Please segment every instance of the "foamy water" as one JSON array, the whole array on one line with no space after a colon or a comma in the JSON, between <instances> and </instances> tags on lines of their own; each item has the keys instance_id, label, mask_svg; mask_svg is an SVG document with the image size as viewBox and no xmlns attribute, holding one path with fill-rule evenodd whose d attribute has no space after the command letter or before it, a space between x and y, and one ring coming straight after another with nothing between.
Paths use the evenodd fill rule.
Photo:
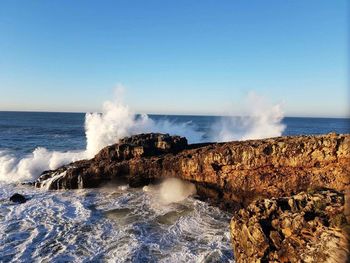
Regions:
<instances>
[{"instance_id":1,"label":"foamy water","mask_svg":"<svg viewBox=\"0 0 350 263\"><path fill-rule=\"evenodd\" d=\"M0 262L176 262L233 262L233 256L229 234L230 215L193 198L195 186L171 179L160 186L147 186L142 189L130 189L126 185L106 187L98 190L82 190L48 191L50 180L43 184L42 189L20 186L11 183L35 180L43 170L55 169L62 165L78 160L92 157L104 147L117 142L121 138L139 133L156 132L185 136L190 143L209 141L222 141L280 136L285 128L281 123L283 115L279 106L267 106L262 103L250 103L258 108L248 112L249 116L240 118L227 117L218 119L205 129L199 125L195 125L191 120L180 122L164 118L153 119L145 114L137 115L119 99L104 102L102 113L87 113L81 127L76 127L79 120L67 115L34 113L20 120L14 119L22 114L14 113L4 114L0 122L4 128L0 143ZM30 199L25 204L13 204L7 200L15 191L23 194ZM84 131L80 130L84 124L86 143L80 143L84 138ZM3 142L8 147L1 147ZM49 149L54 144L58 146Z\"/></svg>"},{"instance_id":2,"label":"foamy water","mask_svg":"<svg viewBox=\"0 0 350 263\"><path fill-rule=\"evenodd\" d=\"M226 116L213 123L209 129L206 138L204 132L200 131L191 121L185 122L173 122L167 119L162 119L154 120L145 114L137 115L126 105L118 97L111 101L107 101L103 104L102 113L87 113L85 116L85 125L86 150L60 152L60 151L50 151L43 147L33 146L37 147L34 151L23 158L17 158L15 153L0 148L0 181L9 182L14 182L35 180L39 176L42 171L55 169L65 164L83 159L90 159L104 147L116 143L122 138L141 133L157 132L162 133L168 133L172 135L178 135L186 137L189 143L195 143L207 141L222 141L257 139L270 137L281 136L286 126L282 124L283 114L280 105L271 105L264 99L252 93L247 100L247 112L243 113L246 116L238 118ZM46 136L44 133L37 136Z\"/></svg>"},{"instance_id":3,"label":"foamy water","mask_svg":"<svg viewBox=\"0 0 350 263\"><path fill-rule=\"evenodd\" d=\"M168 204L159 201L159 191L144 191L140 189L131 189L126 186L122 186L97 190L82 190L50 191L25 187L15 187L8 185L0 185L0 262L86 262L90 261L123 262L233 262L233 255L230 243L229 228L230 215L218 209L190 197L180 202ZM22 193L30 199L24 204L13 204L7 200L14 191Z\"/></svg>"},{"instance_id":4,"label":"foamy water","mask_svg":"<svg viewBox=\"0 0 350 263\"><path fill-rule=\"evenodd\" d=\"M41 189L18 186L10 183L32 180L38 177L43 170L53 169L63 164L94 155L103 146L114 143L121 137L141 132L164 132L188 137L189 142L239 140L277 136L282 135L285 126L282 122L282 111L279 105L269 105L265 100L253 97L248 99L246 116L238 118L232 117L194 116L157 116L137 115L120 101L107 102L101 114L93 113L84 115L69 113L30 113L0 112L0 262L174 262L233 262L233 257L229 235L229 227L230 215L193 198L193 187L179 187L178 182L170 185L170 190L160 186L147 186L142 189L130 189L126 185L108 186L102 189L84 190L50 191L46 189L50 181ZM316 134L332 132L350 133L349 119L285 118L286 135ZM27 203L17 205L8 201L10 196L17 191L30 199Z\"/></svg>"}]
</instances>

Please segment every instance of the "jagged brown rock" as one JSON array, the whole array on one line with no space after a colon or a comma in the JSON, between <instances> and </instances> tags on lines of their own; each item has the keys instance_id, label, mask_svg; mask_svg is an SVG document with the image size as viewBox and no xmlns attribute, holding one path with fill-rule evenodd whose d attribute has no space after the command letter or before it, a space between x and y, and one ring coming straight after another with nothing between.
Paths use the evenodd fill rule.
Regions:
<instances>
[{"instance_id":1,"label":"jagged brown rock","mask_svg":"<svg viewBox=\"0 0 350 263\"><path fill-rule=\"evenodd\" d=\"M257 262L261 261L284 262L320 262L326 260L330 262L345 258L349 253L347 249L339 250L340 246L346 248L346 237L342 224L348 227L350 207L345 205L343 193L349 189L350 181L350 134L338 135L333 133L329 135L284 137L236 142L196 144L188 146L186 138L164 134L142 134L123 139L117 144L105 147L93 159L79 161L62 167L56 170L44 172L34 184L38 187L44 186L50 189L69 189L97 187L108 181L125 178L131 186L141 186L165 177L176 177L195 183L199 197L213 200L222 207L236 210L240 207L246 207L255 200L246 210L242 210L232 219L231 230L236 262ZM337 192L319 190L325 188L333 189ZM334 223L334 219L341 222L341 226ZM260 202L261 198L270 198ZM308 194L299 192L308 191Z\"/></svg>"},{"instance_id":2,"label":"jagged brown rock","mask_svg":"<svg viewBox=\"0 0 350 263\"><path fill-rule=\"evenodd\" d=\"M318 190L320 191L310 193L302 192L291 197L266 199L256 201L249 205L246 209L242 209L232 217L230 226L235 258L236 262L333 262L346 262L349 251L349 226L344 213L344 205L345 203L344 194L335 191L327 190Z\"/></svg>"},{"instance_id":3,"label":"jagged brown rock","mask_svg":"<svg viewBox=\"0 0 350 263\"><path fill-rule=\"evenodd\" d=\"M108 146L100 151L93 159L76 162L53 171L44 172L35 184L39 186L49 178L60 173L64 175L52 179L49 189L71 189L89 187L98 187L101 183L118 178L125 177L131 186L140 186L164 177L176 177L196 183L199 194L222 201L238 202L244 205L259 197L274 197L289 196L304 190L326 187L342 191L350 186L350 135L342 135L332 134L317 136L299 136L235 142L188 145L185 138L160 134L143 134L121 140L119 144Z\"/></svg>"}]
</instances>

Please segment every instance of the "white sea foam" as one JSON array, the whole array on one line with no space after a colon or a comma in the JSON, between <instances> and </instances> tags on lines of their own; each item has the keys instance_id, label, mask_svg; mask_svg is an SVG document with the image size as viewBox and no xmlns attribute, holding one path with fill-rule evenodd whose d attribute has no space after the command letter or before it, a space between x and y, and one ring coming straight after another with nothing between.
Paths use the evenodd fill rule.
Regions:
<instances>
[{"instance_id":1,"label":"white sea foam","mask_svg":"<svg viewBox=\"0 0 350 263\"><path fill-rule=\"evenodd\" d=\"M40 262L44 261L59 262L172 262L201 262L205 259L211 258L210 262L233 262L233 255L230 241L229 228L230 215L203 202L190 198L178 203L155 206L153 196L143 192L139 189L131 189L127 191L103 192L92 189L88 190L62 191L49 192L38 189L0 184L0 241L0 261L9 262ZM14 192L18 192L30 198L25 204L15 205L8 201L8 196Z\"/></svg>"},{"instance_id":2,"label":"white sea foam","mask_svg":"<svg viewBox=\"0 0 350 263\"><path fill-rule=\"evenodd\" d=\"M166 133L184 136L188 139L189 142L196 142L200 141L203 134L200 132L196 131L191 122L177 123L165 119L156 121L145 114L137 115L125 105L116 99L115 101L108 101L104 103L102 113L86 113L85 127L87 142L87 156L92 157L101 149L106 146L117 142L123 137L141 133L155 132Z\"/></svg>"},{"instance_id":3,"label":"white sea foam","mask_svg":"<svg viewBox=\"0 0 350 263\"><path fill-rule=\"evenodd\" d=\"M230 241L228 223L231 217L220 210L188 197L194 193L193 186L171 179L157 187L151 186L144 187L144 193L138 189L129 189L123 185L113 191L105 190L100 191L84 190L72 192L66 191L52 193L36 189L15 187L6 184L0 185L0 238L0 249L3 253L4 261L12 262L37 260L42 261L79 261L83 258L89 261L126 262L124 261L191 262L211 261L216 262L233 262ZM87 144L87 149L79 152L64 152L50 151L44 148L37 148L29 155L21 159L8 152L0 151L0 182L22 181L35 179L43 170L54 169L69 162L91 157L106 145L117 142L122 137L142 132L163 132L185 136L192 142L202 141L202 133L196 131L190 123L174 123L167 120L156 121L145 115L137 116L119 100L105 102L101 115L93 112L86 115L85 124ZM268 137L280 135L284 128L281 122L282 116L280 106L270 106L264 102L260 104L259 99L250 105L259 107L248 112L253 116L243 117L236 124L233 118L223 118L220 122L215 124L210 139L223 141L230 140ZM7 201L12 192L19 192L30 198L29 202L16 206Z\"/></svg>"},{"instance_id":4,"label":"white sea foam","mask_svg":"<svg viewBox=\"0 0 350 263\"><path fill-rule=\"evenodd\" d=\"M84 159L86 155L85 151L79 152L66 152L50 151L41 147L37 147L32 153L21 159L16 158L15 156L5 151L0 151L0 181L9 182L26 181L34 179L42 172L46 170L50 170L55 169L65 164L82 159Z\"/></svg>"},{"instance_id":5,"label":"white sea foam","mask_svg":"<svg viewBox=\"0 0 350 263\"><path fill-rule=\"evenodd\" d=\"M202 133L195 130L193 126L190 122L180 123L176 123L165 119L157 121L153 120L146 114L137 115L126 105L124 105L121 99L120 92L117 92L116 98L112 101L106 101L103 105L102 113L87 113L85 117L86 150L78 152L73 152L69 151L65 152L51 151L41 147L35 149L32 153L21 159L16 158L13 154L4 151L0 152L0 181L10 182L25 181L32 180L38 177L42 171L50 169L55 169L62 165L79 160L87 158L91 158L105 146L118 142L118 140L124 137L140 133L155 132L175 134L185 136L191 142L196 142L200 140ZM120 86L117 90L121 90Z\"/></svg>"},{"instance_id":6,"label":"white sea foam","mask_svg":"<svg viewBox=\"0 0 350 263\"><path fill-rule=\"evenodd\" d=\"M185 136L190 143L202 142L204 133L198 131L191 122L172 122L166 119L154 120L145 114L137 115L126 105L122 101L120 93L123 87L119 87L115 99L104 103L101 113L87 113L85 119L86 149L79 152L66 152L50 151L44 148L37 148L30 154L22 159L18 159L15 155L2 151L0 154L0 181L10 182L32 180L38 177L42 171L50 169L55 169L60 166L80 159L91 158L100 150L106 146L118 142L118 140L124 137L140 133L154 132L167 133L174 135ZM283 115L280 105L269 105L264 99L253 94L248 97L248 108L246 117L237 118L229 117L222 118L217 122L213 124L208 140L211 141L224 141L254 139L278 136L281 135L285 127L281 122Z\"/></svg>"}]
</instances>

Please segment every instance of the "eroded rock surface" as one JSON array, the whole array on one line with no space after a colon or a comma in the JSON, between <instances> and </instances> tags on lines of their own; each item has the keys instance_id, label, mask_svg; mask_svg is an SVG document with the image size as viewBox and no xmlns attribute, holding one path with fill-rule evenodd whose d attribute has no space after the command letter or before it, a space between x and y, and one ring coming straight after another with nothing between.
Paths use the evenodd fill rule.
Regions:
<instances>
[{"instance_id":1,"label":"eroded rock surface","mask_svg":"<svg viewBox=\"0 0 350 263\"><path fill-rule=\"evenodd\" d=\"M186 138L164 134L142 134L122 139L119 143L104 148L92 159L75 162L53 171L45 171L34 184L38 187L45 187L49 189L71 189L93 187L98 187L111 180L124 179L132 186L142 186L162 178L175 177L195 183L199 197L215 200L216 204L227 209L247 208L239 211L232 219L231 230L236 262L342 262L349 253L345 230L348 226L350 212L344 205L344 194L350 187L350 134L342 135L333 134L314 136L281 137L268 139L221 143L212 143L188 145Z\"/></svg>"},{"instance_id":2,"label":"eroded rock surface","mask_svg":"<svg viewBox=\"0 0 350 263\"><path fill-rule=\"evenodd\" d=\"M246 209L242 209L234 215L231 221L231 230L232 242L234 249L235 258L237 262L346 262L349 251L348 235L349 227L345 214L344 207L345 201L344 194L335 191L327 190L322 190L312 193L302 192L291 197L266 199L253 202Z\"/></svg>"},{"instance_id":3,"label":"eroded rock surface","mask_svg":"<svg viewBox=\"0 0 350 263\"><path fill-rule=\"evenodd\" d=\"M350 135L343 135L331 134L319 136L308 136L282 137L260 140L192 145L188 145L185 138L177 136L170 136L166 134L142 134L123 139L118 143L102 149L93 159L80 161L68 165L53 171L45 171L36 182L37 187L43 185L45 181L50 180L49 189L70 189L90 187L97 187L105 182L119 178L126 178L131 186L141 186L158 179L168 177L175 177L190 181L196 184L198 193L202 196L222 201L237 202L245 205L258 197L272 197L289 196L304 190L325 187L342 191L350 186Z\"/></svg>"}]
</instances>

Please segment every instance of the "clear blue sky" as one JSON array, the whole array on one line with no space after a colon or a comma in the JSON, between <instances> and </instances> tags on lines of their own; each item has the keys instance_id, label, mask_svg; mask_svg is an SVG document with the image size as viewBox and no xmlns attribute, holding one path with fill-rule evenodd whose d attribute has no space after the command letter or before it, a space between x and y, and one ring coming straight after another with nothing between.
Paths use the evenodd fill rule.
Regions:
<instances>
[{"instance_id":1,"label":"clear blue sky","mask_svg":"<svg viewBox=\"0 0 350 263\"><path fill-rule=\"evenodd\" d=\"M268 98L273 102L283 101L286 114L290 116L349 116L348 65L348 8L346 0L305 0L207 1L180 0L114 1L31 1L1 0L0 5L0 110L90 111L99 110L102 102L112 96L113 87L119 82L127 87L126 102L138 112L163 113L220 114L241 101L249 91L254 91Z\"/></svg>"}]
</instances>

